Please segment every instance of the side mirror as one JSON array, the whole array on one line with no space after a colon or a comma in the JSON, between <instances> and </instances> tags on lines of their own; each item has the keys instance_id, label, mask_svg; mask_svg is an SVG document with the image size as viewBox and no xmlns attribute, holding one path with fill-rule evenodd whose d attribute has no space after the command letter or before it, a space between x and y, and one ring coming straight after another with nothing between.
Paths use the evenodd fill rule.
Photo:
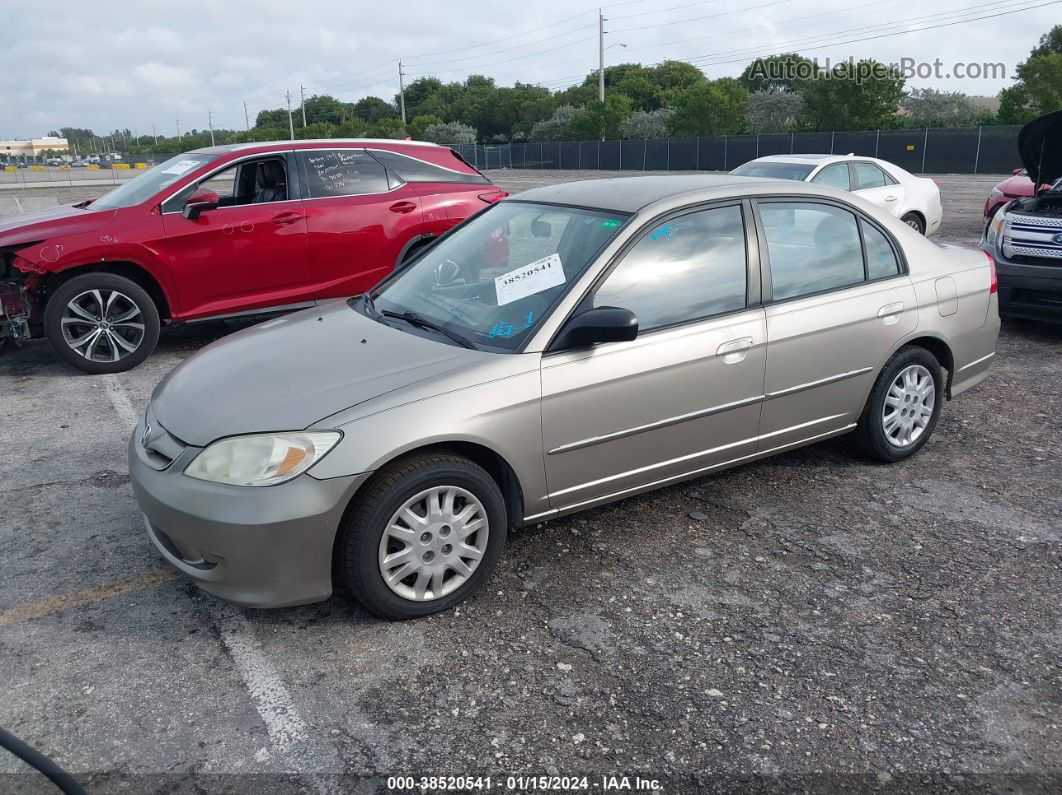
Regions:
<instances>
[{"instance_id":1,"label":"side mirror","mask_svg":"<svg viewBox=\"0 0 1062 795\"><path fill-rule=\"evenodd\" d=\"M437 288L444 287L454 283L462 274L460 267L453 260L447 259L435 266L434 273L434 286Z\"/></svg>"},{"instance_id":2,"label":"side mirror","mask_svg":"<svg viewBox=\"0 0 1062 795\"><path fill-rule=\"evenodd\" d=\"M638 319L632 311L623 308L604 306L594 308L570 318L562 328L551 349L558 350L586 347L598 343L632 341L638 336Z\"/></svg>"},{"instance_id":3,"label":"side mirror","mask_svg":"<svg viewBox=\"0 0 1062 795\"><path fill-rule=\"evenodd\" d=\"M194 191L186 200L182 212L185 217L190 220L196 220L203 211L215 209L219 206L219 197L216 192L205 188L201 188Z\"/></svg>"},{"instance_id":4,"label":"side mirror","mask_svg":"<svg viewBox=\"0 0 1062 795\"><path fill-rule=\"evenodd\" d=\"M550 238L552 233L552 228L549 222L536 219L531 222L530 228L532 236L536 238Z\"/></svg>"}]
</instances>

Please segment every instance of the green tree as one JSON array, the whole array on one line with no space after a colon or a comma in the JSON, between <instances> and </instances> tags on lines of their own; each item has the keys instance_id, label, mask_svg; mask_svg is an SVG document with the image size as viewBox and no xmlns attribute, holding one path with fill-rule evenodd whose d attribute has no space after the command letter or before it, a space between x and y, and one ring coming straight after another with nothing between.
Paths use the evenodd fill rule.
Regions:
<instances>
[{"instance_id":1,"label":"green tree","mask_svg":"<svg viewBox=\"0 0 1062 795\"><path fill-rule=\"evenodd\" d=\"M673 111L667 107L652 111L636 111L623 120L619 128L620 136L625 139L653 139L667 137L667 121Z\"/></svg>"},{"instance_id":2,"label":"green tree","mask_svg":"<svg viewBox=\"0 0 1062 795\"><path fill-rule=\"evenodd\" d=\"M828 76L823 75L805 83L801 91L804 103L801 114L803 124L810 130L863 130L891 126L903 95L905 82L898 70L872 60L864 60L857 63L844 62L835 67Z\"/></svg>"},{"instance_id":3,"label":"green tree","mask_svg":"<svg viewBox=\"0 0 1062 795\"><path fill-rule=\"evenodd\" d=\"M631 114L632 106L631 100L622 93L607 94L604 101L593 101L582 108L571 120L571 134L575 140L615 139L620 137L620 124Z\"/></svg>"},{"instance_id":4,"label":"green tree","mask_svg":"<svg viewBox=\"0 0 1062 795\"><path fill-rule=\"evenodd\" d=\"M757 59L746 67L738 79L751 94L759 92L799 92L805 83L821 71L813 61L796 53L784 53Z\"/></svg>"},{"instance_id":5,"label":"green tree","mask_svg":"<svg viewBox=\"0 0 1062 795\"><path fill-rule=\"evenodd\" d=\"M443 124L443 119L435 115L429 114L425 114L414 117L407 126L407 130L410 136L415 140L424 140L425 130L430 126Z\"/></svg>"},{"instance_id":6,"label":"green tree","mask_svg":"<svg viewBox=\"0 0 1062 795\"><path fill-rule=\"evenodd\" d=\"M327 122L338 124L347 110L347 106L339 100L329 95L314 95L305 101L305 108L307 124L313 124L317 122ZM297 113L298 120L301 124L301 113Z\"/></svg>"},{"instance_id":7,"label":"green tree","mask_svg":"<svg viewBox=\"0 0 1062 795\"><path fill-rule=\"evenodd\" d=\"M393 105L376 96L367 96L354 103L352 108L354 116L368 123L376 123L387 117L398 117L398 112Z\"/></svg>"},{"instance_id":8,"label":"green tree","mask_svg":"<svg viewBox=\"0 0 1062 795\"><path fill-rule=\"evenodd\" d=\"M735 78L722 78L715 80L703 80L684 91L675 103L674 112L668 120L669 134L679 136L728 135L742 133L746 126L747 105L749 96L747 90Z\"/></svg>"},{"instance_id":9,"label":"green tree","mask_svg":"<svg viewBox=\"0 0 1062 795\"><path fill-rule=\"evenodd\" d=\"M530 141L556 141L572 139L572 122L578 111L573 105L562 105L556 109L549 118L534 124L530 132Z\"/></svg>"},{"instance_id":10,"label":"green tree","mask_svg":"<svg viewBox=\"0 0 1062 795\"><path fill-rule=\"evenodd\" d=\"M1024 123L1038 115L1052 111L1062 106L1062 35L1062 25L1056 25L1041 37L1037 46L1033 48L1028 59L1017 67L1017 80L1014 85L1000 91L1000 106L997 116L998 122L1012 124Z\"/></svg>"},{"instance_id":11,"label":"green tree","mask_svg":"<svg viewBox=\"0 0 1062 795\"><path fill-rule=\"evenodd\" d=\"M1049 52L1030 58L1017 69L1018 76L1030 101L1032 108L1038 115L1062 108L1062 52Z\"/></svg>"},{"instance_id":12,"label":"green tree","mask_svg":"<svg viewBox=\"0 0 1062 795\"><path fill-rule=\"evenodd\" d=\"M1062 25L1056 25L1041 37L1037 46L1031 52L1030 57L1035 57L1052 53L1062 53Z\"/></svg>"},{"instance_id":13,"label":"green tree","mask_svg":"<svg viewBox=\"0 0 1062 795\"><path fill-rule=\"evenodd\" d=\"M420 139L440 144L461 144L474 143L477 139L477 133L475 129L459 122L435 123L427 127Z\"/></svg>"},{"instance_id":14,"label":"green tree","mask_svg":"<svg viewBox=\"0 0 1062 795\"><path fill-rule=\"evenodd\" d=\"M930 89L913 89L903 101L903 105L908 114L907 119L911 125L919 127L933 127L962 126L974 124L984 115L983 109L979 107L966 95L960 92L947 92Z\"/></svg>"},{"instance_id":15,"label":"green tree","mask_svg":"<svg viewBox=\"0 0 1062 795\"><path fill-rule=\"evenodd\" d=\"M798 93L786 90L762 90L750 94L748 102L748 123L749 131L755 133L778 133L792 130L797 126L803 101Z\"/></svg>"}]
</instances>

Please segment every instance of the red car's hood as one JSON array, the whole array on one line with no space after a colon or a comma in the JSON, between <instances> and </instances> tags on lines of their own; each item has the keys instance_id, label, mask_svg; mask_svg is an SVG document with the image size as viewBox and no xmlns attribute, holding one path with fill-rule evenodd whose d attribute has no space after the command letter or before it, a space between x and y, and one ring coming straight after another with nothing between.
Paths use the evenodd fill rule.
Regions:
<instances>
[{"instance_id":1,"label":"red car's hood","mask_svg":"<svg viewBox=\"0 0 1062 795\"><path fill-rule=\"evenodd\" d=\"M1002 181L996 185L996 189L1010 196L1025 197L1032 196L1034 192L1032 183L1026 174L1016 174Z\"/></svg>"},{"instance_id":2,"label":"red car's hood","mask_svg":"<svg viewBox=\"0 0 1062 795\"><path fill-rule=\"evenodd\" d=\"M112 220L116 211L111 209L94 211L90 207L81 209L74 205L57 205L56 207L28 214L5 217L0 217L0 246L9 246L90 231L100 228Z\"/></svg>"},{"instance_id":3,"label":"red car's hood","mask_svg":"<svg viewBox=\"0 0 1062 795\"><path fill-rule=\"evenodd\" d=\"M1062 110L1057 110L1034 119L1023 126L1018 135L1018 147L1022 162L1033 184L1053 183L1062 176Z\"/></svg>"}]
</instances>

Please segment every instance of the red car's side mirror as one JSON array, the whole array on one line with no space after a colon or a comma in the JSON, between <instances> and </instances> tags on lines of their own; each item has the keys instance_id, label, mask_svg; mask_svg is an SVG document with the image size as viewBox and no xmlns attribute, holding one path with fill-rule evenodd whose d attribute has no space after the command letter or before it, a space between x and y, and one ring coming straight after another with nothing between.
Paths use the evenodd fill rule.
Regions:
<instances>
[{"instance_id":1,"label":"red car's side mirror","mask_svg":"<svg viewBox=\"0 0 1062 795\"><path fill-rule=\"evenodd\" d=\"M200 188L189 195L185 202L182 212L184 216L190 220L196 220L203 211L215 209L219 206L219 197L216 192L205 188Z\"/></svg>"}]
</instances>

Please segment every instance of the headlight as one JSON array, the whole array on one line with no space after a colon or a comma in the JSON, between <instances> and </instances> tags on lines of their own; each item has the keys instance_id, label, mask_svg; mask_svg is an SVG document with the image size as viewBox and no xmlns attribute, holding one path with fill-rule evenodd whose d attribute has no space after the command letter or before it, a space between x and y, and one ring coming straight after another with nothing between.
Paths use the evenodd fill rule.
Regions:
<instances>
[{"instance_id":1,"label":"headlight","mask_svg":"<svg viewBox=\"0 0 1062 795\"><path fill-rule=\"evenodd\" d=\"M343 437L339 431L309 431L240 436L220 440L209 445L185 469L184 474L195 478L218 483L246 486L262 486L282 483L306 471L324 456Z\"/></svg>"},{"instance_id":2,"label":"headlight","mask_svg":"<svg viewBox=\"0 0 1062 795\"><path fill-rule=\"evenodd\" d=\"M1006 208L1002 206L993 216L987 228L985 236L988 244L993 245L997 245L1001 242L1003 229L1005 225Z\"/></svg>"}]
</instances>

